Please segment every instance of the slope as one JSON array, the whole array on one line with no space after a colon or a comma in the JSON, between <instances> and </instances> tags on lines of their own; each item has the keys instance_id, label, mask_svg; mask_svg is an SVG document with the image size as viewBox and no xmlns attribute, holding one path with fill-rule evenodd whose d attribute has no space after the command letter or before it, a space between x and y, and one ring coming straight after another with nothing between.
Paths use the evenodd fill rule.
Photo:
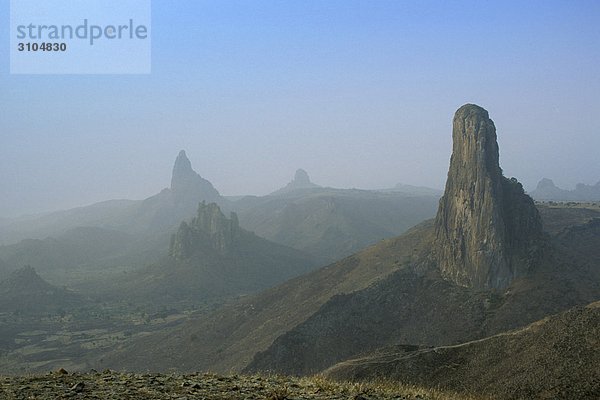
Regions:
<instances>
[{"instance_id":1,"label":"slope","mask_svg":"<svg viewBox=\"0 0 600 400\"><path fill-rule=\"evenodd\" d=\"M9 277L0 282L0 313L17 313L20 315L43 315L49 313L55 313L60 310L76 306L81 304L81 297L74 293L65 289L56 287L43 280L31 266L25 266L11 273Z\"/></svg>"},{"instance_id":2,"label":"slope","mask_svg":"<svg viewBox=\"0 0 600 400\"><path fill-rule=\"evenodd\" d=\"M382 377L407 383L475 394L492 396L499 399L532 398L576 399L592 399L600 392L600 371L597 367L600 359L600 301L584 307L577 307L561 314L551 316L518 330L459 345L419 349L403 347L381 349L368 357L342 362L324 372L329 377L340 380L373 380Z\"/></svg>"},{"instance_id":3,"label":"slope","mask_svg":"<svg viewBox=\"0 0 600 400\"><path fill-rule=\"evenodd\" d=\"M308 318L333 296L362 289L406 265L421 253L427 236L431 234L431 223L426 223L411 230L401 237L384 241L361 252L324 268L296 278L256 295L239 299L211 313L195 315L183 325L170 330L143 338L127 345L104 357L102 366L135 370L165 370L171 368L182 370L206 370L219 371L240 370L250 361L256 352L266 349L274 339ZM152 348L154 352L147 352L147 348Z\"/></svg>"}]
</instances>

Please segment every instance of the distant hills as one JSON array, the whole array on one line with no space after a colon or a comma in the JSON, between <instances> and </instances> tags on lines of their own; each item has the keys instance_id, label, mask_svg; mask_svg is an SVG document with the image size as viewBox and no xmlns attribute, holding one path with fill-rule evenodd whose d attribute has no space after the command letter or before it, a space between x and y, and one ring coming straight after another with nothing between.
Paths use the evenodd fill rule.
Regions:
<instances>
[{"instance_id":1,"label":"distant hills","mask_svg":"<svg viewBox=\"0 0 600 400\"><path fill-rule=\"evenodd\" d=\"M400 190L374 191L354 189L338 189L321 187L312 183L304 170L298 170L293 180L285 187L267 196L261 197L246 197L234 203L233 207L239 210L240 224L245 227L270 240L305 251L323 260L331 262L349 255L381 240L401 234L414 225L434 215L440 196L434 192L428 192L423 189L404 187Z\"/></svg>"},{"instance_id":2,"label":"distant hills","mask_svg":"<svg viewBox=\"0 0 600 400\"><path fill-rule=\"evenodd\" d=\"M386 192L399 192L411 195L432 196L441 197L443 193L442 190L421 186L417 186L399 183L392 187L394 188L381 190L381 191Z\"/></svg>"},{"instance_id":3,"label":"distant hills","mask_svg":"<svg viewBox=\"0 0 600 400\"><path fill-rule=\"evenodd\" d=\"M204 202L199 205L196 217L188 222L184 221L170 240L169 257L164 257L149 267L123 275L111 290L114 294L130 301L148 302L172 305L181 302L193 302L206 301L251 293L271 286L307 272L318 266L314 258L297 250L271 242L241 228L235 213L231 213L230 218L225 217L217 204Z\"/></svg>"},{"instance_id":4,"label":"distant hills","mask_svg":"<svg viewBox=\"0 0 600 400\"><path fill-rule=\"evenodd\" d=\"M228 200L224 199L212 185L193 170L185 152L181 151L175 161L170 186L159 193L144 200L110 200L83 207L35 216L28 216L0 221L0 242L13 243L23 239L43 239L47 237L60 235L71 229L81 227L96 227L145 236L174 230L182 220L193 216L200 201L214 202L227 208Z\"/></svg>"},{"instance_id":5,"label":"distant hills","mask_svg":"<svg viewBox=\"0 0 600 400\"><path fill-rule=\"evenodd\" d=\"M14 313L30 315L43 315L49 313L56 313L62 310L74 307L82 304L82 297L66 289L54 286L43 280L32 267L26 266L12 272L8 277L0 282L0 313Z\"/></svg>"},{"instance_id":6,"label":"distant hills","mask_svg":"<svg viewBox=\"0 0 600 400\"><path fill-rule=\"evenodd\" d=\"M575 189L571 190L567 190L557 187L551 179L543 178L538 184L535 190L534 190L529 193L534 199L542 201L572 201L585 202L600 201L600 181L594 185L588 185L581 183L576 185Z\"/></svg>"},{"instance_id":7,"label":"distant hills","mask_svg":"<svg viewBox=\"0 0 600 400\"><path fill-rule=\"evenodd\" d=\"M299 169L289 184L270 195L260 197L248 196L233 200L222 197L212 184L194 171L185 152L181 150L174 163L170 187L142 201L114 200L60 212L0 221L0 240L10 244L0 247L0 257L8 271L27 264L34 266L40 273L56 282L71 282L71 276L65 273L78 268L90 271L89 267L117 267L127 270L147 265L167 253L170 235L176 231L181 221L193 218L201 201L213 202L226 211L237 211L241 227L269 240L310 254L322 262L331 262L364 248L385 238L393 237L434 214L439 196L435 194L424 194L423 189L405 187L400 190L380 191L323 188L311 182L306 171Z\"/></svg>"},{"instance_id":8,"label":"distant hills","mask_svg":"<svg viewBox=\"0 0 600 400\"><path fill-rule=\"evenodd\" d=\"M73 271L86 271L88 276L95 274L96 270L109 266L125 266L129 269L139 268L155 260L166 253L169 235L160 235L140 238L134 235L115 230L95 227L79 227L71 229L60 235L43 239L26 239L14 244L0 247L0 258L6 271L14 270L26 265L30 265L53 281L67 284L74 281Z\"/></svg>"}]
</instances>

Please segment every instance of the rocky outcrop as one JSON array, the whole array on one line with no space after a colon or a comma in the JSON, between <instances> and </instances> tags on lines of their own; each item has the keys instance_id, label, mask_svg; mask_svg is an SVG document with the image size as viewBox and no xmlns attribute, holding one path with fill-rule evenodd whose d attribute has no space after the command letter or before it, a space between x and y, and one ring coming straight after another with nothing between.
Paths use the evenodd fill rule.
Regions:
<instances>
[{"instance_id":1,"label":"rocky outcrop","mask_svg":"<svg viewBox=\"0 0 600 400\"><path fill-rule=\"evenodd\" d=\"M219 193L211 183L193 170L191 164L183 149L177 157L173 168L170 188L165 188L159 193L142 201L135 209L133 219L129 225L138 228L133 231L143 233L150 231L171 231L176 228L180 221L189 219L195 215L199 202L216 203L221 207L227 209L229 202L223 197Z\"/></svg>"},{"instance_id":2,"label":"rocky outcrop","mask_svg":"<svg viewBox=\"0 0 600 400\"><path fill-rule=\"evenodd\" d=\"M194 252L199 251L204 248L209 248L221 254L226 254L234 245L240 234L240 230L238 218L236 214L232 212L229 219L222 213L218 205L214 203L207 204L203 202L199 204L197 215L189 224L185 221L181 223L177 233L172 236L169 253L173 257L177 259L185 259L190 257Z\"/></svg>"},{"instance_id":3,"label":"rocky outcrop","mask_svg":"<svg viewBox=\"0 0 600 400\"><path fill-rule=\"evenodd\" d=\"M541 220L532 199L525 194L521 184L514 178L505 178L499 165L499 154L495 127L486 110L476 105L468 104L456 111L453 122L453 151L444 195L441 200L435 223L435 236L433 256L443 277L460 285L479 289L504 288L516 277L527 273L534 260L536 245L542 234Z\"/></svg>"}]
</instances>

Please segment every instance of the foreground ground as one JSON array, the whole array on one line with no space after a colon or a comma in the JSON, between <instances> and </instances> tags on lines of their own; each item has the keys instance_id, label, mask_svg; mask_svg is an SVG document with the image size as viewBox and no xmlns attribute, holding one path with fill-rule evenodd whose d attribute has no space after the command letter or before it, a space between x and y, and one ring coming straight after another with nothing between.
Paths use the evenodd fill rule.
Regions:
<instances>
[{"instance_id":1,"label":"foreground ground","mask_svg":"<svg viewBox=\"0 0 600 400\"><path fill-rule=\"evenodd\" d=\"M162 399L176 400L219 399L225 400L246 399L288 400L297 399L344 399L359 400L382 399L465 400L470 398L423 389L392 384L369 384L335 383L320 377L306 378L295 378L275 376L222 376L211 374L168 375L160 374L140 374L118 373L112 371L69 374L67 371L62 370L45 375L6 377L0 377L0 400L21 400L88 399L109 400L116 399L144 400Z\"/></svg>"}]
</instances>

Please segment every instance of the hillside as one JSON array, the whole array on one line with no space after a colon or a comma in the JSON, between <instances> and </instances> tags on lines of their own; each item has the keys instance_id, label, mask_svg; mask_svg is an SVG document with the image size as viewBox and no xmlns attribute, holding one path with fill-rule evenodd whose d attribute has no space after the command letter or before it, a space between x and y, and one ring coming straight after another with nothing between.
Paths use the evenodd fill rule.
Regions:
<instances>
[{"instance_id":1,"label":"hillside","mask_svg":"<svg viewBox=\"0 0 600 400\"><path fill-rule=\"evenodd\" d=\"M79 295L72 292L66 289L54 286L45 281L36 273L35 269L29 266L26 266L12 272L8 277L0 282L0 313L23 315L27 316L38 315L44 315L50 313L54 313L83 304L82 299Z\"/></svg>"},{"instance_id":2,"label":"hillside","mask_svg":"<svg viewBox=\"0 0 600 400\"><path fill-rule=\"evenodd\" d=\"M382 377L407 383L463 392L471 394L488 395L498 399L533 398L578 399L592 399L600 393L600 340L600 301L584 307L577 307L561 314L551 316L518 330L459 345L419 349L403 347L381 349L366 357L343 362L332 367L325 372L328 377L344 381L370 381Z\"/></svg>"},{"instance_id":3,"label":"hillside","mask_svg":"<svg viewBox=\"0 0 600 400\"><path fill-rule=\"evenodd\" d=\"M321 259L331 262L341 259L381 240L399 235L416 224L433 216L437 207L439 196L433 195L417 195L400 192L385 192L350 189L315 188L302 188L291 191L287 190L259 198L245 198L233 204L239 209L240 223L243 227L265 238L312 254Z\"/></svg>"},{"instance_id":4,"label":"hillside","mask_svg":"<svg viewBox=\"0 0 600 400\"><path fill-rule=\"evenodd\" d=\"M103 357L102 366L118 369L139 370L165 370L172 368L184 371L209 369L215 371L241 370L252 358L254 354L267 348L273 340L309 317L333 296L362 289L407 264L422 252L426 237L431 231L431 223L416 227L401 237L384 241L357 254L326 267L296 278L256 295L242 298L209 314L197 315L182 325L170 330L136 340ZM153 348L153 353L146 352L147 348Z\"/></svg>"},{"instance_id":5,"label":"hillside","mask_svg":"<svg viewBox=\"0 0 600 400\"><path fill-rule=\"evenodd\" d=\"M60 235L71 229L84 226L105 227L116 227L120 221L127 217L140 202L132 200L109 200L82 207L38 215L23 216L14 218L0 220L0 244L13 244L25 239L42 239L47 237Z\"/></svg>"},{"instance_id":6,"label":"hillside","mask_svg":"<svg viewBox=\"0 0 600 400\"><path fill-rule=\"evenodd\" d=\"M552 234L558 234L564 227L584 224L595 218L600 218L600 205L596 204L589 204L557 203L553 205L546 203L538 203L537 206L539 212L542 217L543 227L545 231Z\"/></svg>"},{"instance_id":7,"label":"hillside","mask_svg":"<svg viewBox=\"0 0 600 400\"><path fill-rule=\"evenodd\" d=\"M593 301L600 297L600 264L597 259L594 269L574 265L562 260L547 260L555 266L551 269L544 269L525 278L516 280L504 292L480 291L458 286L439 278L434 273L424 276L411 271L399 271L377 284L365 290L342 296L334 297L308 319L275 340L267 350L256 355L245 371L275 371L288 374L308 374L315 373L343 360L365 354L380 347L401 344L432 346L451 345L482 338L527 324L553 313ZM599 232L595 232L597 242Z\"/></svg>"},{"instance_id":8,"label":"hillside","mask_svg":"<svg viewBox=\"0 0 600 400\"><path fill-rule=\"evenodd\" d=\"M108 272L114 266L130 270L141 267L155 260L160 256L166 253L168 248L168 236L164 235L149 236L141 238L137 236L114 230L95 227L81 227L71 229L60 235L43 239L27 239L15 244L0 247L0 258L5 265L5 269L14 270L24 265L30 265L45 277L53 282L64 284L72 284L84 278L89 279L95 276L101 276L103 271Z\"/></svg>"}]
</instances>

